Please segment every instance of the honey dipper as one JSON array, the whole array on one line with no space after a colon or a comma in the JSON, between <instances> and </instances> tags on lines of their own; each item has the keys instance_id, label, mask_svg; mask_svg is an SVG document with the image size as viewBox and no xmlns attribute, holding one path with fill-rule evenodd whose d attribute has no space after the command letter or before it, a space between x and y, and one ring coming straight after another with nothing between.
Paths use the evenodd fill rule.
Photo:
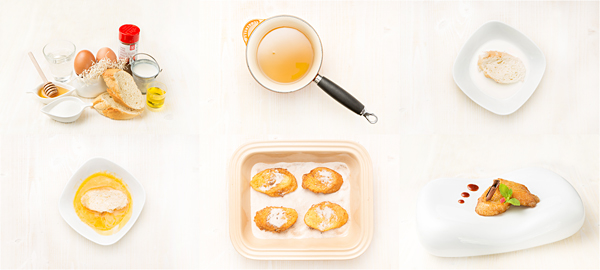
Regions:
<instances>
[{"instance_id":1,"label":"honey dipper","mask_svg":"<svg viewBox=\"0 0 600 270\"><path fill-rule=\"evenodd\" d=\"M40 76L43 80L45 83L42 88L44 88L43 89L42 93L46 96L50 98L52 98L58 96L59 94L57 86L52 83L52 82L48 81L37 62L34 56L30 51L28 54L32 62L36 68Z\"/></svg>"}]
</instances>

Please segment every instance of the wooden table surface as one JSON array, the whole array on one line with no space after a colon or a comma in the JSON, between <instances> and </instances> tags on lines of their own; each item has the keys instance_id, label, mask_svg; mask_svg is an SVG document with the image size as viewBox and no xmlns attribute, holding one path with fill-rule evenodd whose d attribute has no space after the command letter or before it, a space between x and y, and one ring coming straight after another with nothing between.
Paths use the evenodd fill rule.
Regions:
<instances>
[{"instance_id":1,"label":"wooden table surface","mask_svg":"<svg viewBox=\"0 0 600 270\"><path fill-rule=\"evenodd\" d=\"M599 2L406 2L384 1L107 1L93 2L67 1L0 1L0 96L0 268L436 268L599 268L598 200L600 175L599 19ZM229 158L241 144L263 140L347 140L359 142L367 149L373 162L374 236L371 245L361 257L346 261L253 261L240 256L229 241L227 175ZM567 239L535 248L495 255L460 258L440 258L428 254L417 239L415 223L416 199L421 188L431 180L444 177L489 178L531 165L552 170L567 179L581 195L587 213L582 230ZM89 109L74 124L57 123L38 111L43 105L23 92L41 82L26 53L32 50L46 74L50 74L41 49L51 39L63 38L94 52L105 45L116 51L118 26L129 22L141 26L140 51L154 55L164 70L158 79L169 86L165 109L159 112L146 110L140 117L126 121L112 121ZM546 72L537 90L522 108L507 117L493 114L472 101L453 83L452 66L461 46L478 27L490 20L499 20L519 29L541 48L547 60ZM323 43L324 57L320 73L344 87L378 116L381 122L371 125L330 98L314 84L294 93L280 94L263 89L251 76L245 64L245 46L240 33L246 21L288 13L305 19L316 29ZM105 157L123 166L141 181L148 195L142 214L129 233L113 246L100 246L80 236L59 216L58 201L65 184L82 163L93 156Z\"/></svg>"}]
</instances>

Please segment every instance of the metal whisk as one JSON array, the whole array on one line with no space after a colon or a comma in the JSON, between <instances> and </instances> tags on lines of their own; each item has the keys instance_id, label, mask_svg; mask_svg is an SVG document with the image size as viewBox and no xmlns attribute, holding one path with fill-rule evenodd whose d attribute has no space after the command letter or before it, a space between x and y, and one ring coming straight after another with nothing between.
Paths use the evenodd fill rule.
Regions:
<instances>
[{"instance_id":1,"label":"metal whisk","mask_svg":"<svg viewBox=\"0 0 600 270\"><path fill-rule=\"evenodd\" d=\"M57 86L52 83L52 82L48 81L41 69L34 56L30 51L28 54L32 62L36 68L40 76L43 80L45 83L42 88L42 93L47 97L52 98L58 96L59 94Z\"/></svg>"}]
</instances>

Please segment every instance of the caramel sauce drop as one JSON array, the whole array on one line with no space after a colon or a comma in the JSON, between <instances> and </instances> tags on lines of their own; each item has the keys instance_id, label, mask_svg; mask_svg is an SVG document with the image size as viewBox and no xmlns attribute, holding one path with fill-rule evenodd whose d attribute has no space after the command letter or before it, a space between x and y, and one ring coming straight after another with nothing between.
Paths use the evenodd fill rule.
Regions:
<instances>
[{"instance_id":1,"label":"caramel sauce drop","mask_svg":"<svg viewBox=\"0 0 600 270\"><path fill-rule=\"evenodd\" d=\"M477 191L479 188L477 185L473 184L470 184L467 186L470 191Z\"/></svg>"}]
</instances>

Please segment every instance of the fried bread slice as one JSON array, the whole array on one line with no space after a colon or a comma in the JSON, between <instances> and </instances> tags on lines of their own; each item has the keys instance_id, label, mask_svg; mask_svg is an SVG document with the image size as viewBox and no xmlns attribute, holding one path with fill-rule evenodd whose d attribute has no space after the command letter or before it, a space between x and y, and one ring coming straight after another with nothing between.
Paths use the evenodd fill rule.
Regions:
<instances>
[{"instance_id":1,"label":"fried bread slice","mask_svg":"<svg viewBox=\"0 0 600 270\"><path fill-rule=\"evenodd\" d=\"M310 190L315 193L319 193L328 194L336 192L340 189L343 183L343 179L341 175L334 170L324 167L317 167L309 172L308 174L304 174L302 180L302 188Z\"/></svg>"},{"instance_id":2,"label":"fried bread slice","mask_svg":"<svg viewBox=\"0 0 600 270\"><path fill-rule=\"evenodd\" d=\"M505 212L510 208L511 204L507 202L503 202L503 197L500 192L499 188L496 188L493 195L490 200L486 200L487 194L492 187L489 187L479 198L475 209L476 213L482 216L494 216ZM499 178L499 183L504 184L513 191L512 198L519 200L521 206L531 207L535 207L540 200L536 195L530 193L530 192L526 186L515 182Z\"/></svg>"},{"instance_id":3,"label":"fried bread slice","mask_svg":"<svg viewBox=\"0 0 600 270\"><path fill-rule=\"evenodd\" d=\"M265 231L276 233L280 233L288 229L296 223L298 216L297 212L293 209L284 207L267 207L257 211L255 216L254 221L258 228Z\"/></svg>"},{"instance_id":4,"label":"fried bread slice","mask_svg":"<svg viewBox=\"0 0 600 270\"><path fill-rule=\"evenodd\" d=\"M253 189L257 191L265 194L272 197L281 197L296 190L298 185L294 176L288 170L281 168L270 168L262 171L253 176L250 184Z\"/></svg>"},{"instance_id":5,"label":"fried bread slice","mask_svg":"<svg viewBox=\"0 0 600 270\"><path fill-rule=\"evenodd\" d=\"M328 201L325 201L318 204L313 205L307 212L304 217L305 224L311 228L324 232L341 227L347 223L349 217L347 211L339 205Z\"/></svg>"}]
</instances>

